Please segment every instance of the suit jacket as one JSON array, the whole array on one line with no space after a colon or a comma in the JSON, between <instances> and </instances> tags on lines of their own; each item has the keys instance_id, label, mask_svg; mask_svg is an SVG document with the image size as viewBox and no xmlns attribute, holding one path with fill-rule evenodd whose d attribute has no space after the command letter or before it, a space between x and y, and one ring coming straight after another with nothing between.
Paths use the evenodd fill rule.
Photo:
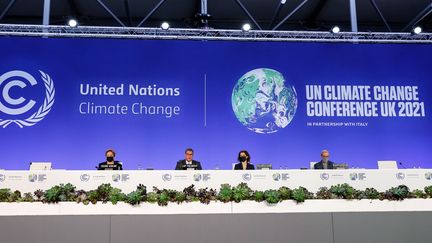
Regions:
<instances>
[{"instance_id":1,"label":"suit jacket","mask_svg":"<svg viewBox=\"0 0 432 243\"><path fill-rule=\"evenodd\" d=\"M234 168L234 170L243 170L243 167L241 162L237 164L236 164ZM255 169L253 164L247 163L247 167L246 170L253 170Z\"/></svg>"},{"instance_id":2,"label":"suit jacket","mask_svg":"<svg viewBox=\"0 0 432 243\"><path fill-rule=\"evenodd\" d=\"M189 168L194 168L196 170L202 170L201 163L197 161L193 160L191 165L187 165L186 162L186 160L180 160L179 162L178 160L175 170L187 170Z\"/></svg>"},{"instance_id":3,"label":"suit jacket","mask_svg":"<svg viewBox=\"0 0 432 243\"><path fill-rule=\"evenodd\" d=\"M314 169L324 169L323 162L321 161L319 162L314 165ZM328 161L327 164L328 162L327 167L327 169L334 169L333 164L334 166L334 162Z\"/></svg>"}]
</instances>

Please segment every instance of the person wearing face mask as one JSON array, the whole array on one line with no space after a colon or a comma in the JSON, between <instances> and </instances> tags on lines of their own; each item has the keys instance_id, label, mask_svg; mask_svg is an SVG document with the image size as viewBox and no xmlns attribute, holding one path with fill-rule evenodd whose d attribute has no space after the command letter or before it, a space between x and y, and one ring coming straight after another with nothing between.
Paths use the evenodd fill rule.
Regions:
<instances>
[{"instance_id":1,"label":"person wearing face mask","mask_svg":"<svg viewBox=\"0 0 432 243\"><path fill-rule=\"evenodd\" d=\"M106 161L99 164L100 165L96 168L99 170L122 170L122 163L114 160L116 154L114 150L110 149L105 152Z\"/></svg>"},{"instance_id":2,"label":"person wearing face mask","mask_svg":"<svg viewBox=\"0 0 432 243\"><path fill-rule=\"evenodd\" d=\"M329 160L329 151L325 150L324 149L321 153L321 161L317 163L314 165L314 169L334 169L334 163Z\"/></svg>"},{"instance_id":3,"label":"person wearing face mask","mask_svg":"<svg viewBox=\"0 0 432 243\"><path fill-rule=\"evenodd\" d=\"M238 155L238 159L239 163L235 165L234 170L253 170L255 169L253 164L250 163L250 157L249 153L245 150L241 150Z\"/></svg>"}]
</instances>

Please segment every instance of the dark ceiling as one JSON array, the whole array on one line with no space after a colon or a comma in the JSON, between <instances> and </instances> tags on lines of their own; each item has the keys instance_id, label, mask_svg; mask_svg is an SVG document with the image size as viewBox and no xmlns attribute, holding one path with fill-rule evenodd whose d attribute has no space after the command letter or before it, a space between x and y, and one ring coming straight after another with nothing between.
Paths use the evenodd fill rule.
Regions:
<instances>
[{"instance_id":1,"label":"dark ceiling","mask_svg":"<svg viewBox=\"0 0 432 243\"><path fill-rule=\"evenodd\" d=\"M375 3L388 23L392 32L407 31L411 29L410 23L418 22L425 32L432 32L432 0L357 0L358 31L389 31L372 4ZM222 29L239 29L246 22L251 23L253 29L258 29L240 6L237 1L241 2L263 29L272 29L294 9L305 0L288 0L280 7L280 11L276 13L281 0L208 0L208 12L212 17L208 22L209 28ZM328 30L334 25L339 25L342 30L350 31L350 15L349 0L309 0L303 6L278 28L278 30ZM121 26L97 0L51 0L50 25L64 25L70 17L75 17L80 25L93 26ZM141 25L145 27L159 27L163 21L168 21L173 28L196 28L201 26L195 15L200 12L200 0L167 0ZM17 24L42 24L44 0L0 0L0 23ZM99 0L104 4L127 26L137 26L161 0ZM6 11L10 4L10 9Z\"/></svg>"}]
</instances>

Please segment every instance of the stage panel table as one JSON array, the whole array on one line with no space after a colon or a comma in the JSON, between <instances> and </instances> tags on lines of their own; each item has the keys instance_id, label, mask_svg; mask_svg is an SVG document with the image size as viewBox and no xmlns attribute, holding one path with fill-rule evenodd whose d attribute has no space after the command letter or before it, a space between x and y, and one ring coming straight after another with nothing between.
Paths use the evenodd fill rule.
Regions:
<instances>
[{"instance_id":1,"label":"stage panel table","mask_svg":"<svg viewBox=\"0 0 432 243\"><path fill-rule=\"evenodd\" d=\"M254 190L276 189L282 186L293 188L302 186L313 192L324 186L328 187L338 184L347 183L357 189L374 188L381 192L399 185L407 185L411 190L422 189L426 186L432 185L432 169L377 170L373 169L349 169L347 170L266 170L244 171L218 170L186 171L158 170L134 170L112 171L70 170L24 171L4 170L0 172L0 188L8 188L25 192L32 192L38 189L44 190L61 183L71 183L79 189L90 190L104 183L109 183L114 187L120 188L126 193L135 190L137 185L144 184L150 192L153 186L163 189L170 189L181 190L193 184L198 188L207 188L219 189L221 184L227 183L233 186L243 182L248 184Z\"/></svg>"}]
</instances>

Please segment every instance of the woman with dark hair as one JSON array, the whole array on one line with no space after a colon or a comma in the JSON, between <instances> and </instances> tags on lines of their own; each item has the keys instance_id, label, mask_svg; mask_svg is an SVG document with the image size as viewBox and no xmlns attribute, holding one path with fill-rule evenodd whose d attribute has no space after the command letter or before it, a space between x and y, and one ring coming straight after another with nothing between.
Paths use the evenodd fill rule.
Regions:
<instances>
[{"instance_id":1,"label":"woman with dark hair","mask_svg":"<svg viewBox=\"0 0 432 243\"><path fill-rule=\"evenodd\" d=\"M96 168L99 170L123 170L122 165L123 164L119 161L116 161L115 158L116 154L114 150L112 149L108 149L105 153L106 161L99 164L100 165Z\"/></svg>"},{"instance_id":2,"label":"woman with dark hair","mask_svg":"<svg viewBox=\"0 0 432 243\"><path fill-rule=\"evenodd\" d=\"M250 163L250 154L245 150L241 150L238 155L238 159L239 163L235 165L234 170L253 170L255 169L253 164Z\"/></svg>"}]
</instances>

